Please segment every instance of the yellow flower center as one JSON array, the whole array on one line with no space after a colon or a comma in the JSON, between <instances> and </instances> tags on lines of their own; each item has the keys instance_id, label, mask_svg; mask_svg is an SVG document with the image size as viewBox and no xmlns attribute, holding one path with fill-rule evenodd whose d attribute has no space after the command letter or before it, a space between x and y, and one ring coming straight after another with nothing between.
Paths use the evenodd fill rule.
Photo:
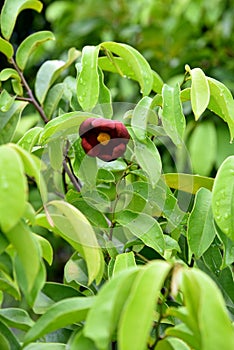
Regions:
<instances>
[{"instance_id":1,"label":"yellow flower center","mask_svg":"<svg viewBox=\"0 0 234 350\"><path fill-rule=\"evenodd\" d=\"M107 145L109 142L111 138L109 134L104 132L100 132L97 138L98 142L102 144L103 145Z\"/></svg>"}]
</instances>

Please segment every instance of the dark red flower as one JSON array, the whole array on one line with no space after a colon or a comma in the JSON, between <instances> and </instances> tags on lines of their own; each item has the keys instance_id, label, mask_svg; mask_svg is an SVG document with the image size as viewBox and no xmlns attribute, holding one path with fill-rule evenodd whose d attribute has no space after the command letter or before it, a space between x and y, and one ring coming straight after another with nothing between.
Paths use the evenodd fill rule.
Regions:
<instances>
[{"instance_id":1,"label":"dark red flower","mask_svg":"<svg viewBox=\"0 0 234 350\"><path fill-rule=\"evenodd\" d=\"M125 126L122 122L113 120L109 120L101 118L88 118L80 125L79 132L80 136L82 139L82 146L84 150L89 156L93 157L97 157L107 162L116 159L124 154L128 142L130 137L128 132Z\"/></svg>"}]
</instances>

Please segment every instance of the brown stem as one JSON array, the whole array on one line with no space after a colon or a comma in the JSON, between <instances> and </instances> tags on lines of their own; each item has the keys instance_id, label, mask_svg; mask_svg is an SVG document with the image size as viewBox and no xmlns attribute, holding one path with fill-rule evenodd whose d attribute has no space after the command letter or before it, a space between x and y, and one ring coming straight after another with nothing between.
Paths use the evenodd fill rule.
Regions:
<instances>
[{"instance_id":1,"label":"brown stem","mask_svg":"<svg viewBox=\"0 0 234 350\"><path fill-rule=\"evenodd\" d=\"M72 183L78 192L80 192L81 188L75 177L72 173L67 164L66 159L64 159L63 162L63 167L66 173L70 179Z\"/></svg>"},{"instance_id":2,"label":"brown stem","mask_svg":"<svg viewBox=\"0 0 234 350\"><path fill-rule=\"evenodd\" d=\"M32 91L25 78L22 72L17 65L13 57L12 59L11 57L10 61L18 73L21 79L22 83L24 86L25 87L30 99L29 100L35 107L39 113L41 117L45 123L48 123L49 120L47 118L42 107L39 104L34 96Z\"/></svg>"}]
</instances>

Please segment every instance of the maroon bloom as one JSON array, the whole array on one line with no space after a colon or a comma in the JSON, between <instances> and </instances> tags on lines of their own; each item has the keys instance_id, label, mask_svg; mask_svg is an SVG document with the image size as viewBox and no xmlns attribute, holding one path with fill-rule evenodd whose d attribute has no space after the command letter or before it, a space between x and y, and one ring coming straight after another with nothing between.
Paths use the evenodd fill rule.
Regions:
<instances>
[{"instance_id":1,"label":"maroon bloom","mask_svg":"<svg viewBox=\"0 0 234 350\"><path fill-rule=\"evenodd\" d=\"M128 142L130 137L128 132L125 126L122 122L113 120L109 120L101 118L88 118L80 125L79 132L80 136L82 139L82 146L84 150L89 156L93 157L97 157L105 161L111 161L116 159L124 154Z\"/></svg>"}]
</instances>

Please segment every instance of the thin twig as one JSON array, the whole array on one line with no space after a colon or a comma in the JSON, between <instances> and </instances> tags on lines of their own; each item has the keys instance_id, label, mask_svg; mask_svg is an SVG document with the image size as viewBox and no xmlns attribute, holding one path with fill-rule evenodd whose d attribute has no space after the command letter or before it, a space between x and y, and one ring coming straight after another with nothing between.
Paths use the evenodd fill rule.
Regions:
<instances>
[{"instance_id":1,"label":"thin twig","mask_svg":"<svg viewBox=\"0 0 234 350\"><path fill-rule=\"evenodd\" d=\"M63 163L63 167L66 173L70 179L72 183L78 192L80 192L81 188L79 184L76 179L76 178L72 173L67 164L66 159L64 159L62 165Z\"/></svg>"},{"instance_id":2,"label":"thin twig","mask_svg":"<svg viewBox=\"0 0 234 350\"><path fill-rule=\"evenodd\" d=\"M22 72L19 68L14 59L15 58L11 58L10 61L18 73L24 86L25 87L28 94L31 102L35 107L39 113L41 117L45 123L48 123L49 120L47 118L42 107L39 104L34 96L32 91L25 78Z\"/></svg>"}]
</instances>

